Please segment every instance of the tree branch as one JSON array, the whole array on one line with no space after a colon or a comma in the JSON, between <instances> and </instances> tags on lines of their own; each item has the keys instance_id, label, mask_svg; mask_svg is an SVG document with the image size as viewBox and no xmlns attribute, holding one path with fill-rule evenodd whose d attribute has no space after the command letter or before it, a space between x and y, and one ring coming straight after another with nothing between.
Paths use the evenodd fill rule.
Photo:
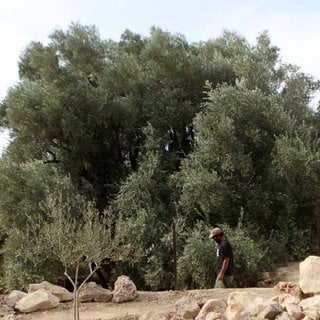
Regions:
<instances>
[{"instance_id":1,"label":"tree branch","mask_svg":"<svg viewBox=\"0 0 320 320\"><path fill-rule=\"evenodd\" d=\"M91 263L90 266L90 273L81 284L78 289L79 292L83 286L92 275L92 274L96 272L100 267L96 265L94 269L91 268Z\"/></svg>"},{"instance_id":2,"label":"tree branch","mask_svg":"<svg viewBox=\"0 0 320 320\"><path fill-rule=\"evenodd\" d=\"M75 289L75 284L73 280L69 275L67 272L67 268L65 268L64 276L65 275L66 276L73 286Z\"/></svg>"}]
</instances>

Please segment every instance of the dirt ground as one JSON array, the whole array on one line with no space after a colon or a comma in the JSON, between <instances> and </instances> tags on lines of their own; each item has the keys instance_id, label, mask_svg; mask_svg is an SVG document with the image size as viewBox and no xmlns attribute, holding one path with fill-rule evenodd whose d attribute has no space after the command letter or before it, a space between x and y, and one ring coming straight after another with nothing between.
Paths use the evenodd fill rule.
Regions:
<instances>
[{"instance_id":1,"label":"dirt ground","mask_svg":"<svg viewBox=\"0 0 320 320\"><path fill-rule=\"evenodd\" d=\"M153 311L157 313L161 313L175 311L175 305L176 301L192 292L208 298L218 298L227 299L230 292L236 291L249 291L257 296L268 298L274 296L273 285L268 288L222 289L211 289L201 290L179 291L149 292L138 291L138 296L134 301L126 303L115 303L111 302L105 303L84 303L80 304L80 320L136 320L141 316ZM21 315L21 320L73 320L73 303L60 303L59 307L43 312L36 312L29 314ZM274 278L274 282L285 281L299 282L299 262L291 262L284 266L278 268Z\"/></svg>"}]
</instances>

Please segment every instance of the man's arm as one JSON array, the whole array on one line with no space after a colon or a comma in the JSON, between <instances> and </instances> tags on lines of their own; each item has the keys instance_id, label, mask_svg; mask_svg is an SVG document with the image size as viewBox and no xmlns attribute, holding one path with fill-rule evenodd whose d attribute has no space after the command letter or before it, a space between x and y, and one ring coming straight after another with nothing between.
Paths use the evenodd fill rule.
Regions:
<instances>
[{"instance_id":1,"label":"man's arm","mask_svg":"<svg viewBox=\"0 0 320 320\"><path fill-rule=\"evenodd\" d=\"M217 280L222 281L223 281L225 272L227 269L229 265L230 259L229 257L226 257L223 261L221 269L217 277Z\"/></svg>"}]
</instances>

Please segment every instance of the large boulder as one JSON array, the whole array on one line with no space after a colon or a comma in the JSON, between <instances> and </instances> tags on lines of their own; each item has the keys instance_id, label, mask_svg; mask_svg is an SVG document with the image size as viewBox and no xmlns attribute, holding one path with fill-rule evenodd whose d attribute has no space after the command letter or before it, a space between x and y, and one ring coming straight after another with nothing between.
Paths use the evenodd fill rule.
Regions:
<instances>
[{"instance_id":1,"label":"large boulder","mask_svg":"<svg viewBox=\"0 0 320 320\"><path fill-rule=\"evenodd\" d=\"M46 281L42 281L41 283L37 284L30 284L29 286L28 293L32 293L40 289L44 289L49 292L53 295L57 297L59 300L60 301L69 301L73 299L73 294L66 289L60 286L52 284Z\"/></svg>"},{"instance_id":2,"label":"large boulder","mask_svg":"<svg viewBox=\"0 0 320 320\"><path fill-rule=\"evenodd\" d=\"M27 295L16 303L15 308L17 310L23 313L28 313L40 310L48 310L52 308L57 307L59 304L59 299L44 289L40 289L32 293L27 294Z\"/></svg>"},{"instance_id":3,"label":"large boulder","mask_svg":"<svg viewBox=\"0 0 320 320\"><path fill-rule=\"evenodd\" d=\"M130 301L134 300L137 296L137 289L134 283L128 276L123 275L118 277L115 283L113 294L113 298L112 301L118 303Z\"/></svg>"},{"instance_id":4,"label":"large boulder","mask_svg":"<svg viewBox=\"0 0 320 320\"><path fill-rule=\"evenodd\" d=\"M89 282L84 284L79 293L79 302L110 302L112 299L113 295L111 291L102 287L94 282Z\"/></svg>"},{"instance_id":5,"label":"large boulder","mask_svg":"<svg viewBox=\"0 0 320 320\"><path fill-rule=\"evenodd\" d=\"M300 272L299 285L301 289L304 294L320 294L320 257L314 256L310 256L305 259L305 260L301 262L299 266L300 268Z\"/></svg>"}]
</instances>

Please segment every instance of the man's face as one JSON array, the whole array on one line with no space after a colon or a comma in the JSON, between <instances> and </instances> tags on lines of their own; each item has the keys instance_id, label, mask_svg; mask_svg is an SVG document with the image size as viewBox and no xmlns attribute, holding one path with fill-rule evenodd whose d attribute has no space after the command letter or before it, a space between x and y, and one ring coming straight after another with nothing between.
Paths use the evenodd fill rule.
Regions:
<instances>
[{"instance_id":1,"label":"man's face","mask_svg":"<svg viewBox=\"0 0 320 320\"><path fill-rule=\"evenodd\" d=\"M217 235L213 236L214 241L218 244L220 244L222 242L222 238L221 235Z\"/></svg>"}]
</instances>

